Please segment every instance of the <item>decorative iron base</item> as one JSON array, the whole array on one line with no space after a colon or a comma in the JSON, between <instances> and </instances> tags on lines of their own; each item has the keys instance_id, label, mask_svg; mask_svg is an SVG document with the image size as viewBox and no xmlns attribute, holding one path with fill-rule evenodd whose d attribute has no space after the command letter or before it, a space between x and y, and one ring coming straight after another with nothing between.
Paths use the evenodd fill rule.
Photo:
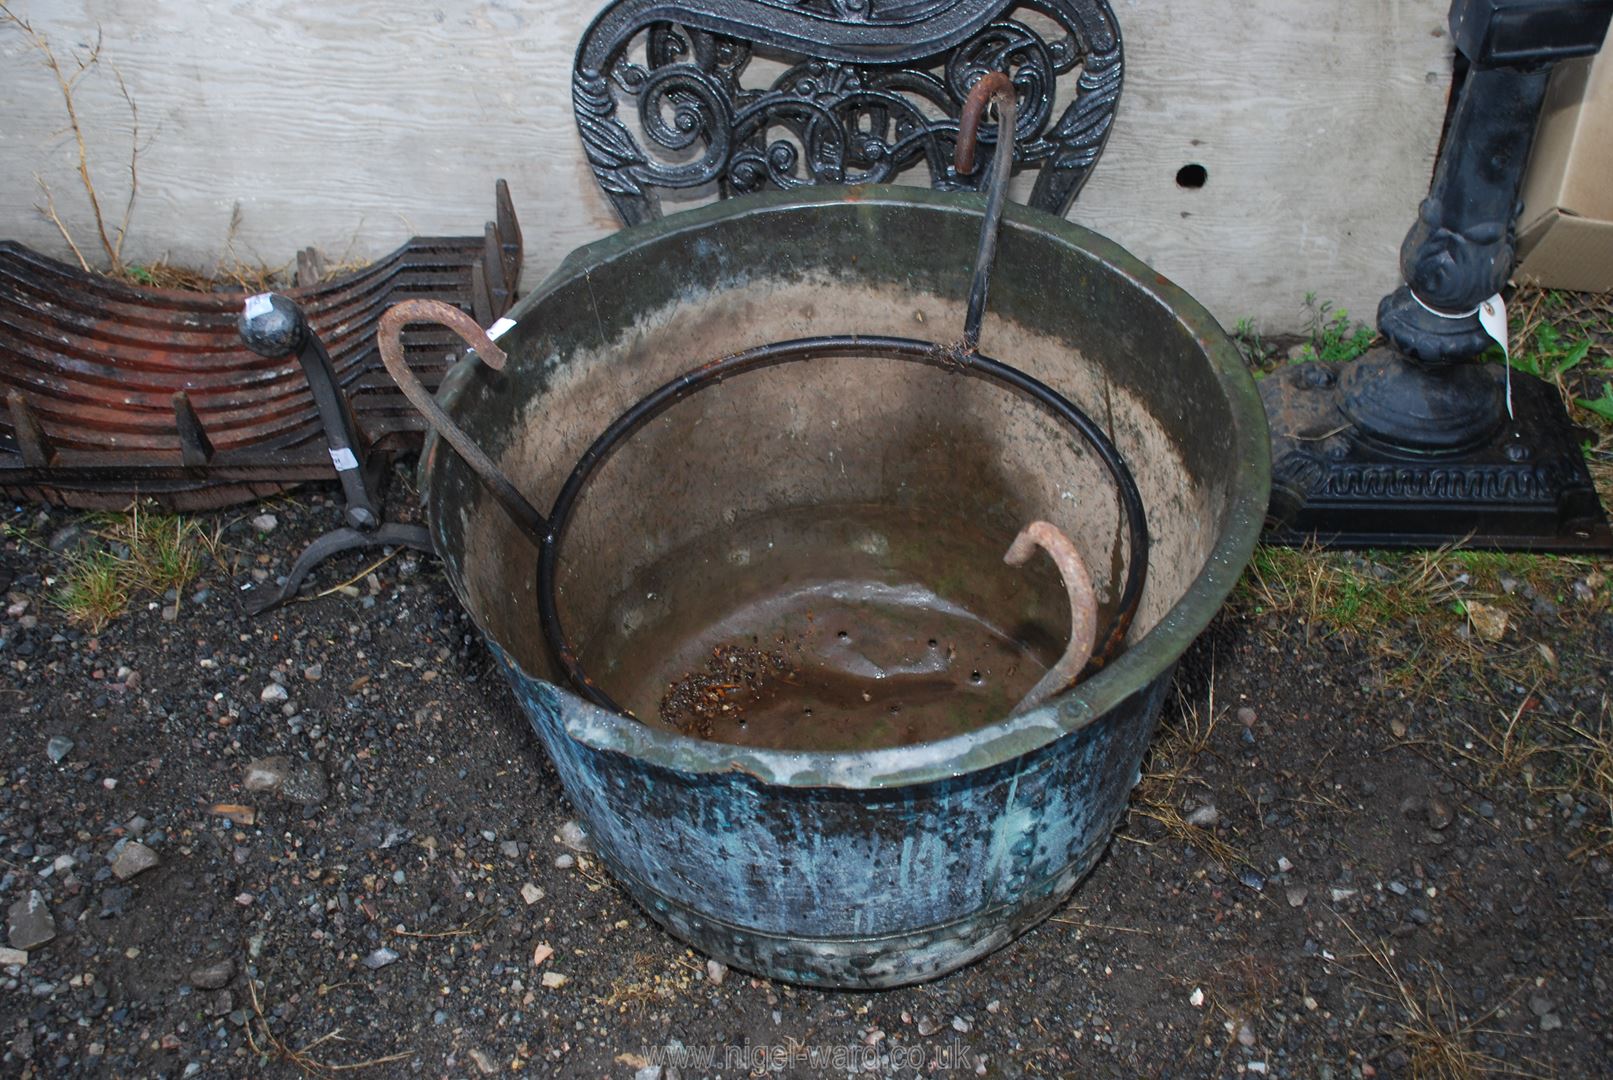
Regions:
<instances>
[{"instance_id":1,"label":"decorative iron base","mask_svg":"<svg viewBox=\"0 0 1613 1080\"><path fill-rule=\"evenodd\" d=\"M1365 437L1340 408L1347 391L1340 386L1341 365L1309 363L1290 367L1265 379L1260 389L1272 431L1273 487L1265 540L1294 547L1312 540L1335 548L1425 548L1454 543L1470 547L1557 552L1613 552L1613 531L1599 502L1581 451L1582 432L1571 424L1555 388L1532 377L1513 372L1514 417L1500 413L1500 422L1485 440L1464 450L1417 453ZM1504 372L1498 367L1476 368L1494 379L1498 396ZM1369 354L1356 364L1382 360Z\"/></svg>"}]
</instances>

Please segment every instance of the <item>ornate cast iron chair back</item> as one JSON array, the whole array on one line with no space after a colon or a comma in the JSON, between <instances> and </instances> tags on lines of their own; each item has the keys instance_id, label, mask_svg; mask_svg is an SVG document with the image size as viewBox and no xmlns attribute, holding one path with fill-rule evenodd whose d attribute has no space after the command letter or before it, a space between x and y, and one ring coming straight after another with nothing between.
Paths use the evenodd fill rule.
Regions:
<instances>
[{"instance_id":1,"label":"ornate cast iron chair back","mask_svg":"<svg viewBox=\"0 0 1613 1080\"><path fill-rule=\"evenodd\" d=\"M576 119L593 173L626 225L660 217L659 189L715 189L721 196L820 183L885 183L910 168L924 167L937 190L974 190L987 182L987 169L962 177L951 166L960 108L973 84L988 70L1007 73L1019 94L1014 167L1040 166L1029 204L1062 216L1068 210L1104 149L1122 87L1121 33L1107 0L693 0L614 0L587 29L576 56L572 91ZM743 80L755 58L782 65L782 72L763 85L747 86ZM1058 79L1077 71L1072 101L1054 118ZM980 140L993 144L995 131L985 128Z\"/></svg>"}]
</instances>

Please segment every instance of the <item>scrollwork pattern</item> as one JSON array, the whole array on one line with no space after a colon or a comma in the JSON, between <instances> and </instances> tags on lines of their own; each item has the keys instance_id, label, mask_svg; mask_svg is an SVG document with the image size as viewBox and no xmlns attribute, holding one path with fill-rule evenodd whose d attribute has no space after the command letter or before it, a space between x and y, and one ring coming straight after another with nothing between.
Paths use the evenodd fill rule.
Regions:
<instances>
[{"instance_id":1,"label":"scrollwork pattern","mask_svg":"<svg viewBox=\"0 0 1613 1080\"><path fill-rule=\"evenodd\" d=\"M1112 122L1122 82L1120 38L1106 0L1012 0L994 5L966 39L923 60L897 65L799 57L767 86L747 88L742 81L756 48L773 58L783 55L760 27L749 39L663 22L628 26L611 41L604 70L576 70L572 97L586 152L599 183L628 223L659 216L657 189L696 188L715 183L724 195L826 183L886 183L910 168L923 167L937 189L974 189L981 177L957 175L950 163L962 101L981 76L993 70L1008 73L1019 94L1015 164L1042 167L1031 203L1063 214L1099 158ZM924 4L870 0L774 0L773 6L794 6L849 25L911 13ZM1058 79L1079 69L1075 99L1055 121L1053 110ZM1051 17L1064 33L1050 40L1014 14L1024 8ZM629 104L637 132L631 131L618 109ZM981 141L994 142L995 130L987 124ZM940 8L956 0L932 0Z\"/></svg>"}]
</instances>

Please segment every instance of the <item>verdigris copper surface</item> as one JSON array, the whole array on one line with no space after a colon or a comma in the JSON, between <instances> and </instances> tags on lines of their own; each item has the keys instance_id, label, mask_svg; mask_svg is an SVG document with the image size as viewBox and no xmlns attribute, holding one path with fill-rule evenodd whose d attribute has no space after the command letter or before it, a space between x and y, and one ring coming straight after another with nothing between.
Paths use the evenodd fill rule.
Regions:
<instances>
[{"instance_id":1,"label":"verdigris copper surface","mask_svg":"<svg viewBox=\"0 0 1613 1080\"><path fill-rule=\"evenodd\" d=\"M607 864L625 887L669 929L717 957L769 976L826 986L882 987L933 977L994 949L1048 914L1097 860L1133 786L1175 662L1225 598L1250 553L1265 508L1269 468L1263 413L1239 356L1210 317L1187 296L1108 241L1059 219L1009 206L980 347L1056 388L1108 429L1138 481L1152 534L1148 582L1125 650L1110 666L1039 708L947 739L867 750L776 750L701 740L595 707L555 683L535 611L536 549L446 445L428 439L421 487L451 584L490 642ZM579 251L514 311L503 372L463 363L450 372L439 401L536 506L551 505L572 464L609 420L669 377L743 348L816 334L932 335L961 325L981 201L919 190L868 187L734 200L637 227ZM1127 558L1113 497L1091 455L1010 399L956 395L939 383L830 361L786 385L755 384L746 405L766 426L724 427L721 399L611 463L602 496L575 522L558 599L591 674L623 701L646 699L663 675L647 642L688 614L653 588L632 592L647 572L707 536L769 514L882 506L933 521L941 535L955 519L985 528L993 540L935 584L945 596L991 592L1003 552L1025 521L1044 517L1072 538L1102 599L1111 599ZM1058 643L1069 630L1057 578L1022 587L1026 615ZM906 551L875 528L852 538L858 550L924 567L927 550ZM720 601L726 566L752 565L766 554L737 548L696 567Z\"/></svg>"}]
</instances>

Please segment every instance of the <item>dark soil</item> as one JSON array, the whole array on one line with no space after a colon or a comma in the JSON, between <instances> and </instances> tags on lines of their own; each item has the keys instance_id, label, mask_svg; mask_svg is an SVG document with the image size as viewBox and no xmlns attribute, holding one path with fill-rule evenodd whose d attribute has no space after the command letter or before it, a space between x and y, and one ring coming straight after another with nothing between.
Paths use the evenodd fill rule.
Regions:
<instances>
[{"instance_id":1,"label":"dark soil","mask_svg":"<svg viewBox=\"0 0 1613 1080\"><path fill-rule=\"evenodd\" d=\"M12 580L0 630L5 782L0 794L0 902L9 907L38 892L56 936L0 972L0 1030L5 1075L291 1077L371 1061L357 1076L538 1074L568 1077L826 1075L1461 1077L1487 1069L1569 1077L1613 1075L1613 887L1608 804L1568 751L1530 751L1525 731L1567 730L1606 731L1613 650L1605 564L1566 566L1585 586L1516 601L1509 636L1493 647L1420 635L1433 623L1382 622L1352 631L1245 594L1187 656L1133 813L1090 878L1050 921L991 957L929 985L882 993L812 992L715 968L652 924L582 847L553 771L433 561L404 552L345 591L253 619L243 612L253 572L282 573L306 541L339 521L326 491L268 507L280 523L263 536L240 513L221 536L233 573L209 561L165 620L166 598L143 598L94 638L50 604L62 560L45 546L72 518L16 507L0 561ZM111 867L146 845L161 863L121 882ZM367 565L353 557L320 573L323 589ZM58 764L46 754L53 735L73 741ZM1443 649L1474 660L1436 672ZM697 1056L662 1070L667 1050Z\"/></svg>"}]
</instances>

